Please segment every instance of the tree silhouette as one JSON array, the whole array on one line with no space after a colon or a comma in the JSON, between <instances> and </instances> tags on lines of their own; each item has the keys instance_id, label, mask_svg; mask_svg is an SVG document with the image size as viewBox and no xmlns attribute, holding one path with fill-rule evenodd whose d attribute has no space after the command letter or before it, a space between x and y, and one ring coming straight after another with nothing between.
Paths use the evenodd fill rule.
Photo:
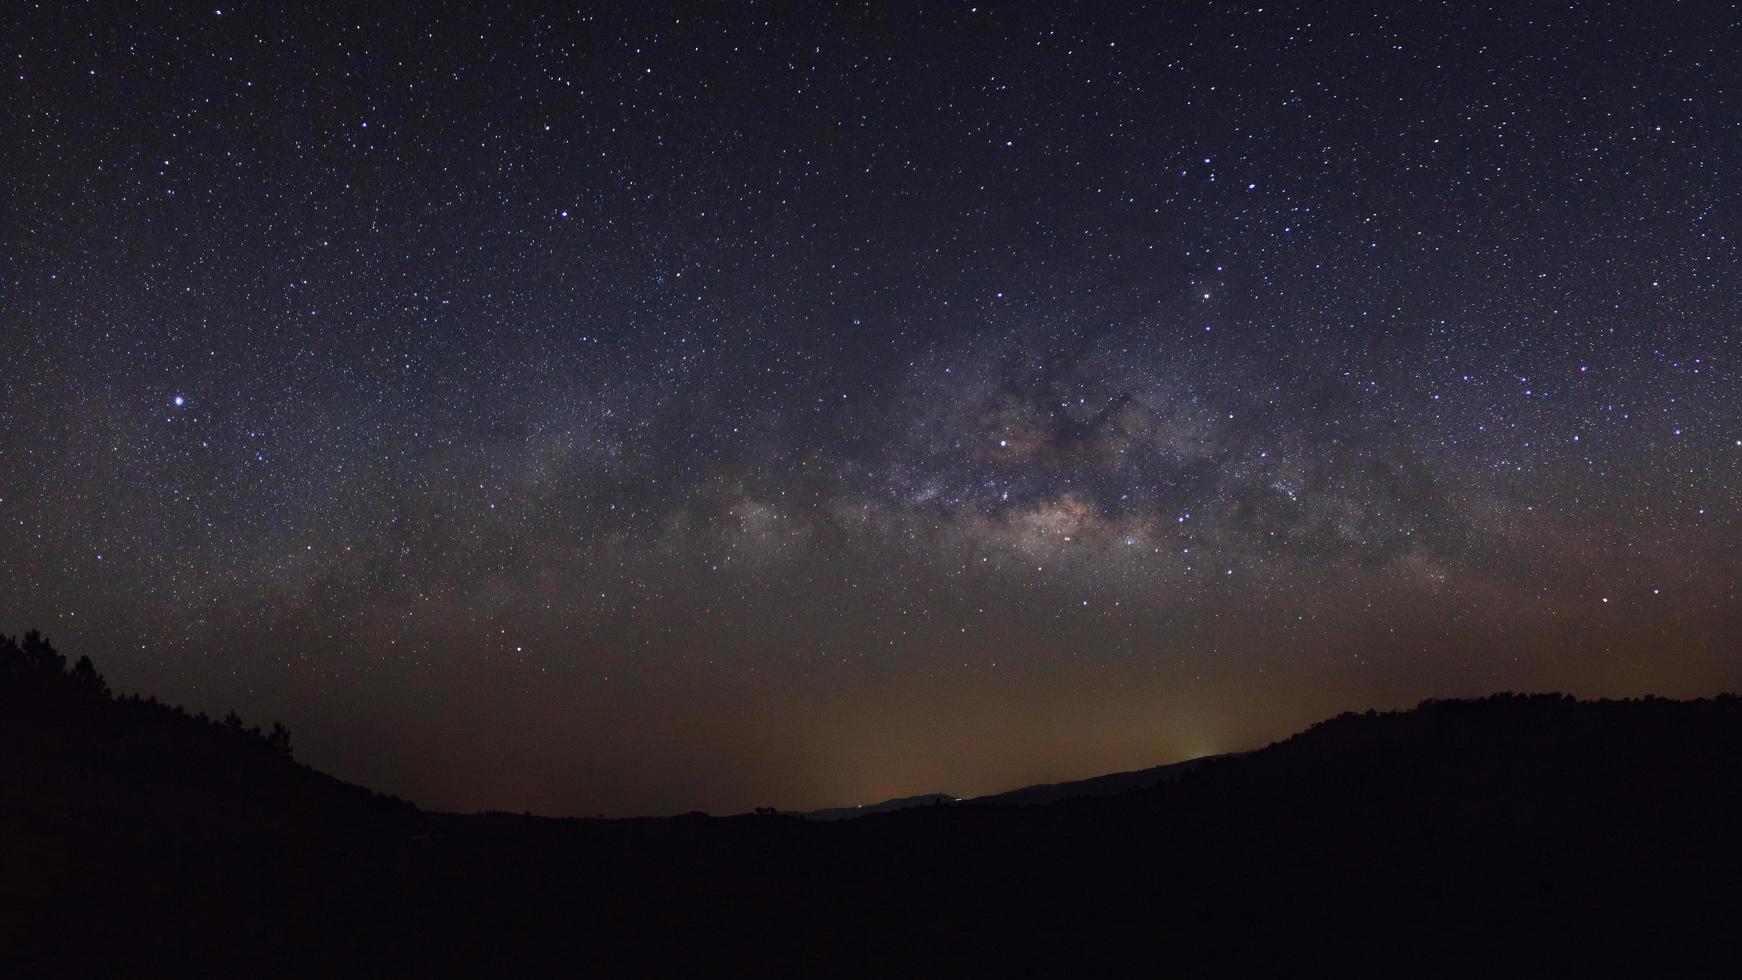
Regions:
<instances>
[{"instance_id":1,"label":"tree silhouette","mask_svg":"<svg viewBox=\"0 0 1742 980\"><path fill-rule=\"evenodd\" d=\"M110 693L109 687L88 656L81 656L75 664L71 672L71 677L76 688L85 693L95 696L108 697Z\"/></svg>"},{"instance_id":2,"label":"tree silhouette","mask_svg":"<svg viewBox=\"0 0 1742 980\"><path fill-rule=\"evenodd\" d=\"M281 723L275 721L270 732L266 737L268 745L272 748L275 753L288 757L292 754L291 739L291 734L289 729Z\"/></svg>"},{"instance_id":3,"label":"tree silhouette","mask_svg":"<svg viewBox=\"0 0 1742 980\"><path fill-rule=\"evenodd\" d=\"M65 657L57 652L53 646L36 630L32 629L25 634L21 647L28 667L33 671L44 674L53 673L57 674L65 672Z\"/></svg>"}]
</instances>

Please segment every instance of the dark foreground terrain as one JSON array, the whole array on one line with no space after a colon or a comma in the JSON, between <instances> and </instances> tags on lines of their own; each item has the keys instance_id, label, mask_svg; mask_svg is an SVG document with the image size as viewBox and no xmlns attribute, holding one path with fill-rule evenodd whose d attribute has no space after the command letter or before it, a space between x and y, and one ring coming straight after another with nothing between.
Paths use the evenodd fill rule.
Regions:
<instances>
[{"instance_id":1,"label":"dark foreground terrain","mask_svg":"<svg viewBox=\"0 0 1742 980\"><path fill-rule=\"evenodd\" d=\"M434 814L335 780L292 761L288 738L110 693L87 660L71 668L36 636L0 643L0 950L7 976L692 976L1365 975L1412 976L1739 975L1742 954L1742 700L1582 702L1553 694L1429 702L1409 712L1339 716L1258 752L1199 764L1169 783L1035 806L941 804L828 823L775 814L606 821Z\"/></svg>"}]
</instances>

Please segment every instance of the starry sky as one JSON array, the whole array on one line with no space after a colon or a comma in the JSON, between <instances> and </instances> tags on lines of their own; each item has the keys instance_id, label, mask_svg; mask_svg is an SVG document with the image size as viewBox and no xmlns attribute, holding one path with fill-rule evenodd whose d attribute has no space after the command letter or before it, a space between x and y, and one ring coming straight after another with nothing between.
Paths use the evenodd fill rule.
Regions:
<instances>
[{"instance_id":1,"label":"starry sky","mask_svg":"<svg viewBox=\"0 0 1742 980\"><path fill-rule=\"evenodd\" d=\"M348 5L15 3L0 16L0 629L42 628L66 651L91 654L119 689L292 727L304 762L434 807L610 815L827 806L935 790L966 795L1258 746L1335 712L1506 689L1693 696L1742 687L1742 256L1742 12L1730 3L1261 3Z\"/></svg>"}]
</instances>

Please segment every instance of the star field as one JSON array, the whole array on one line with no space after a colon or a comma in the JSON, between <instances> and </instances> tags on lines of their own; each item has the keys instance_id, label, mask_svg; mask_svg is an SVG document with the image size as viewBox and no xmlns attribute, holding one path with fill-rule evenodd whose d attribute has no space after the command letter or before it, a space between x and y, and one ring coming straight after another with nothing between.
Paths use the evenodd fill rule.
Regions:
<instances>
[{"instance_id":1,"label":"star field","mask_svg":"<svg viewBox=\"0 0 1742 980\"><path fill-rule=\"evenodd\" d=\"M975 793L1255 746L1332 712L1504 689L1695 696L1742 685L1737 543L1742 540L1742 254L1742 13L1733 4L972 4L566 10L158 8L42 3L4 13L0 308L0 628L41 627L65 648L94 654L118 688L289 723L311 764L434 806L608 814L832 805L925 791Z\"/></svg>"}]
</instances>

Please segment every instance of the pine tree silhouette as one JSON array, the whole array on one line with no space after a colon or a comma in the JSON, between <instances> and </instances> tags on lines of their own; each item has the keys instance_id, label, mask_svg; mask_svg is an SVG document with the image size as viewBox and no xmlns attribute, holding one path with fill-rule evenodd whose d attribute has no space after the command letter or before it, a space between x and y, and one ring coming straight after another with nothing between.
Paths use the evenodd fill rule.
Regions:
<instances>
[{"instance_id":1,"label":"pine tree silhouette","mask_svg":"<svg viewBox=\"0 0 1742 980\"><path fill-rule=\"evenodd\" d=\"M53 646L34 628L25 634L21 648L30 669L41 674L59 674L65 672L65 657L57 652Z\"/></svg>"},{"instance_id":2,"label":"pine tree silhouette","mask_svg":"<svg viewBox=\"0 0 1742 980\"><path fill-rule=\"evenodd\" d=\"M289 729L281 723L275 721L270 732L266 737L268 745L278 754L288 757L292 754L291 739L291 734Z\"/></svg>"},{"instance_id":3,"label":"pine tree silhouette","mask_svg":"<svg viewBox=\"0 0 1742 980\"><path fill-rule=\"evenodd\" d=\"M75 664L71 672L71 677L76 688L85 693L95 696L109 697L110 691L105 679L97 670L88 656L81 656Z\"/></svg>"}]
</instances>

